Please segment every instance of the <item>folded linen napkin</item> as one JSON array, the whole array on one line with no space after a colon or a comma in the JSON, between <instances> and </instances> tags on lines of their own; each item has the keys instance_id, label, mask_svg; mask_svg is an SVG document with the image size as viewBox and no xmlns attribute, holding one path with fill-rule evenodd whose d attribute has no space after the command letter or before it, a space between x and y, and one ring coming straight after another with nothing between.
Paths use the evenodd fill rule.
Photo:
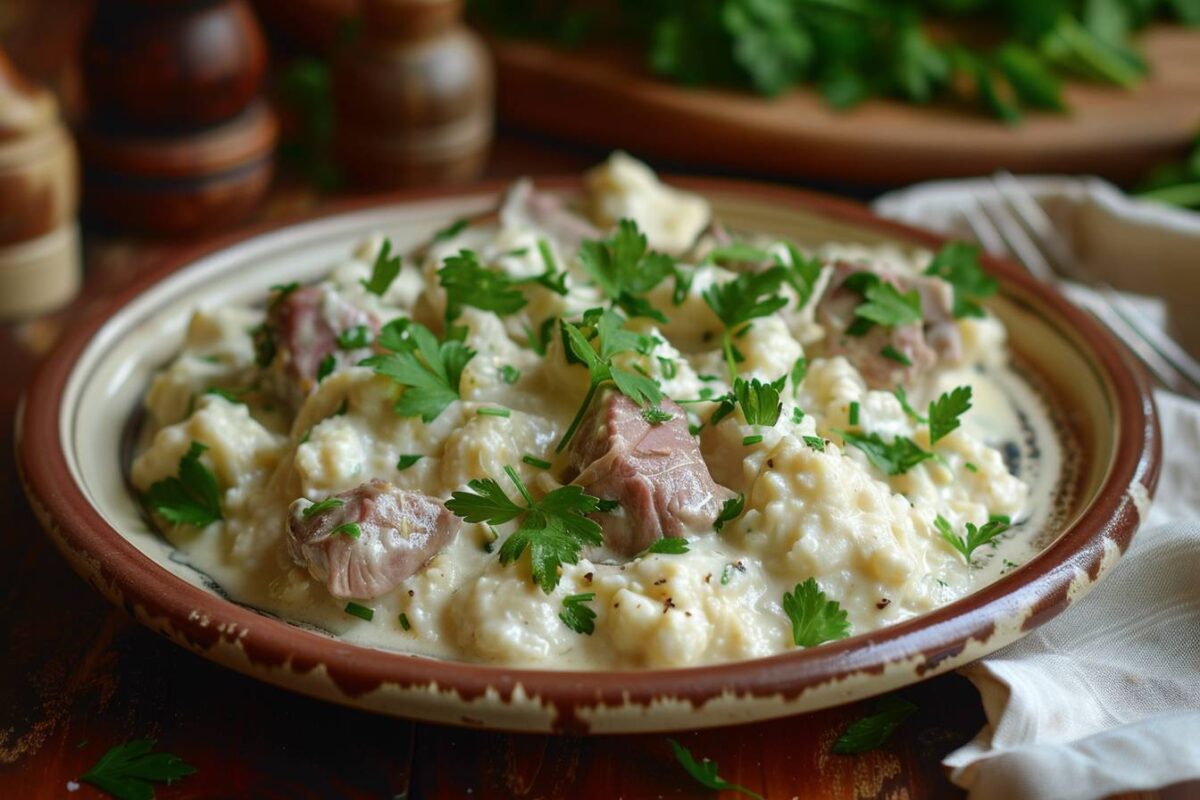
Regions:
<instances>
[{"instance_id":1,"label":"folded linen napkin","mask_svg":"<svg viewBox=\"0 0 1200 800\"><path fill-rule=\"evenodd\" d=\"M1151 789L1200 778L1200 404L1160 391L1155 394L1163 428L1164 462L1154 507L1117 568L1085 599L1017 643L960 670L979 690L988 722L973 741L943 759L953 781L969 791L970 800L1021 798L1098 798L1125 791ZM1157 310L1171 321L1170 328L1194 353L1200 348L1200 316L1183 313L1200 283L1200 215L1152 207L1125 199L1115 188L1095 179L1025 178L1026 185L1068 235L1075 249L1119 288L1166 299ZM875 206L883 215L969 237L956 209L966 194L989 192L986 181L956 181L921 185L880 198Z\"/></svg>"}]
</instances>

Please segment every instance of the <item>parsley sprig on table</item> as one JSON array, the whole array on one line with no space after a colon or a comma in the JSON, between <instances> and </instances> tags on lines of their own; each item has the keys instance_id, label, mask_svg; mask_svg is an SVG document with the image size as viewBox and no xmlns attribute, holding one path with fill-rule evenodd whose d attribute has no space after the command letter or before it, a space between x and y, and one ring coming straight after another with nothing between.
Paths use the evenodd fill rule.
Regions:
<instances>
[{"instance_id":1,"label":"parsley sprig on table","mask_svg":"<svg viewBox=\"0 0 1200 800\"><path fill-rule=\"evenodd\" d=\"M939 514L935 520L935 525L944 540L963 556L969 565L975 550L979 547L990 543L1010 528L1010 523L1008 519L1003 517L994 517L982 526L978 527L971 523L966 523L966 536L956 534L948 521Z\"/></svg>"},{"instance_id":2,"label":"parsley sprig on table","mask_svg":"<svg viewBox=\"0 0 1200 800\"><path fill-rule=\"evenodd\" d=\"M153 751L156 741L152 739L138 739L110 748L81 779L119 800L153 800L155 793L153 783L160 782L168 784L195 773L196 769L175 755Z\"/></svg>"},{"instance_id":3,"label":"parsley sprig on table","mask_svg":"<svg viewBox=\"0 0 1200 800\"><path fill-rule=\"evenodd\" d=\"M424 326L406 319L398 319L386 324L376 343L391 352L366 358L359 363L392 380L405 389L394 405L395 413L400 416L419 416L427 423L437 418L445 408L460 397L459 387L462 373L467 363L475 356L475 352L462 342L453 339L440 343L435 335Z\"/></svg>"},{"instance_id":4,"label":"parsley sprig on table","mask_svg":"<svg viewBox=\"0 0 1200 800\"><path fill-rule=\"evenodd\" d=\"M517 528L501 546L499 554L501 565L513 564L528 549L533 582L549 595L560 582L560 565L577 563L582 547L586 545L601 545L603 540L600 526L586 516L597 509L599 499L584 493L579 485L567 485L558 488L536 501L515 470L506 465L504 471L519 493L525 505L514 503L495 480L490 478L471 480L468 485L470 491L456 491L446 503L446 508L469 523L485 523L493 527L521 518Z\"/></svg>"},{"instance_id":5,"label":"parsley sprig on table","mask_svg":"<svg viewBox=\"0 0 1200 800\"><path fill-rule=\"evenodd\" d=\"M834 743L831 749L833 753L841 755L857 754L873 750L882 746L900 724L917 710L916 705L896 695L885 695L877 700L871 714L852 723Z\"/></svg>"},{"instance_id":6,"label":"parsley sprig on table","mask_svg":"<svg viewBox=\"0 0 1200 800\"><path fill-rule=\"evenodd\" d=\"M556 452L561 452L571 440L600 387L607 382L613 382L619 391L639 405L658 405L664 396L655 380L638 372L614 366L612 362L613 357L621 353L644 350L646 345L645 337L624 329L625 319L613 310L592 311L585 315L585 327L590 328L597 343L596 348L578 327L563 320L562 327L570 352L587 367L590 375L589 388L574 418L556 447Z\"/></svg>"},{"instance_id":7,"label":"parsley sprig on table","mask_svg":"<svg viewBox=\"0 0 1200 800\"><path fill-rule=\"evenodd\" d=\"M968 317L984 317L984 311L978 302L995 294L997 287L996 281L984 272L979 261L979 249L976 245L960 242L953 242L943 246L925 270L924 274L942 279L952 285L954 294L953 305L953 316L957 319Z\"/></svg>"},{"instance_id":8,"label":"parsley sprig on table","mask_svg":"<svg viewBox=\"0 0 1200 800\"><path fill-rule=\"evenodd\" d=\"M177 476L164 478L153 483L143 497L147 506L174 524L189 524L199 527L221 520L220 493L215 475L199 461L201 454L208 449L203 443L192 441L187 452L180 459Z\"/></svg>"},{"instance_id":9,"label":"parsley sprig on table","mask_svg":"<svg viewBox=\"0 0 1200 800\"><path fill-rule=\"evenodd\" d=\"M847 619L847 612L841 609L839 603L826 597L814 578L809 578L783 597L783 609L791 623L793 640L797 647L812 647L828 641L846 638L850 633L850 625Z\"/></svg>"},{"instance_id":10,"label":"parsley sprig on table","mask_svg":"<svg viewBox=\"0 0 1200 800\"><path fill-rule=\"evenodd\" d=\"M674 739L667 739L678 762L691 777L703 786L714 791L728 791L737 792L749 797L763 800L762 796L742 786L728 782L719 776L717 763L708 759L697 761L689 750Z\"/></svg>"},{"instance_id":11,"label":"parsley sprig on table","mask_svg":"<svg viewBox=\"0 0 1200 800\"><path fill-rule=\"evenodd\" d=\"M779 295L779 289L787 276L787 270L778 265L761 272L740 274L733 280L711 286L702 293L703 299L723 324L722 345L731 381L738 376L733 340L742 333L752 320L773 314L787 304L787 299Z\"/></svg>"},{"instance_id":12,"label":"parsley sprig on table","mask_svg":"<svg viewBox=\"0 0 1200 800\"><path fill-rule=\"evenodd\" d=\"M648 317L663 323L667 322L666 316L650 304L642 295L654 288L669 276L675 274L676 264L672 256L648 250L647 239L632 219L621 219L616 230L607 239L583 241L579 253L579 261L600 290L616 306L632 317Z\"/></svg>"},{"instance_id":13,"label":"parsley sprig on table","mask_svg":"<svg viewBox=\"0 0 1200 800\"><path fill-rule=\"evenodd\" d=\"M391 241L385 238L373 264L370 278L359 281L367 291L379 296L384 295L401 270L401 255L391 256Z\"/></svg>"}]
</instances>

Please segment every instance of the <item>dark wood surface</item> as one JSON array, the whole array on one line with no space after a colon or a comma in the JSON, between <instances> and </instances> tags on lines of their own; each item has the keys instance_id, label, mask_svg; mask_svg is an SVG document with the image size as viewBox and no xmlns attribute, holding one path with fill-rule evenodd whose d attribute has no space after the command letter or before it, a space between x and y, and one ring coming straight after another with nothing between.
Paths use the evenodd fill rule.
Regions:
<instances>
[{"instance_id":1,"label":"dark wood surface","mask_svg":"<svg viewBox=\"0 0 1200 800\"><path fill-rule=\"evenodd\" d=\"M112 745L148 736L198 769L196 774L158 792L159 798L630 798L715 796L696 785L674 762L665 735L571 738L482 732L406 722L347 709L285 692L220 668L142 629L76 577L59 557L36 524L14 473L12 419L22 388L63 327L91 301L119 286L176 244L92 237L87 248L87 285L83 296L67 309L37 320L0 326L0 521L0 779L0 798L92 798L101 794L86 784L72 794L67 789ZM952 673L902 692L920 708L881 751L855 756L832 756L829 748L847 724L869 710L869 702L751 726L676 734L697 755L718 760L722 776L773 798L938 798L962 795L943 775L940 757L972 737L984 721L977 694L968 682ZM578 170L596 155L506 135L499 141L488 170L492 177ZM308 193L276 189L266 215L283 218L314 204Z\"/></svg>"}]
</instances>

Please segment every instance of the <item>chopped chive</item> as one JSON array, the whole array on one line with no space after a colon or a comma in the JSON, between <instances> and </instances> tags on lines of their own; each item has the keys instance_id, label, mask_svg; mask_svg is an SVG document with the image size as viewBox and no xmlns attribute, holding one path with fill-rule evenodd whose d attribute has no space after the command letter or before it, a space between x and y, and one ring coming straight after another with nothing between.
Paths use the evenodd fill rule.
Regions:
<instances>
[{"instance_id":1,"label":"chopped chive","mask_svg":"<svg viewBox=\"0 0 1200 800\"><path fill-rule=\"evenodd\" d=\"M479 416L489 416L507 418L511 416L511 411L506 408L485 407L477 409L476 414Z\"/></svg>"},{"instance_id":2,"label":"chopped chive","mask_svg":"<svg viewBox=\"0 0 1200 800\"><path fill-rule=\"evenodd\" d=\"M333 372L336 366L336 360L333 354L328 354L320 362L317 370L316 377L318 383L324 380L327 376Z\"/></svg>"},{"instance_id":3,"label":"chopped chive","mask_svg":"<svg viewBox=\"0 0 1200 800\"><path fill-rule=\"evenodd\" d=\"M458 219L447 226L437 231L433 236L433 241L437 242L451 239L467 228L470 223L467 219Z\"/></svg>"},{"instance_id":4,"label":"chopped chive","mask_svg":"<svg viewBox=\"0 0 1200 800\"><path fill-rule=\"evenodd\" d=\"M306 507L301 513L303 518L307 519L335 508L344 506L344 501L335 497L330 497Z\"/></svg>"},{"instance_id":5,"label":"chopped chive","mask_svg":"<svg viewBox=\"0 0 1200 800\"><path fill-rule=\"evenodd\" d=\"M401 626L404 631L410 631L412 626L405 612L401 612L399 615L399 622Z\"/></svg>"},{"instance_id":6,"label":"chopped chive","mask_svg":"<svg viewBox=\"0 0 1200 800\"><path fill-rule=\"evenodd\" d=\"M359 539L361 535L361 529L357 523L349 522L338 526L332 530L331 535L343 534L353 539Z\"/></svg>"},{"instance_id":7,"label":"chopped chive","mask_svg":"<svg viewBox=\"0 0 1200 800\"><path fill-rule=\"evenodd\" d=\"M803 441L811 448L819 452L825 452L825 440L819 437L808 436L804 436Z\"/></svg>"},{"instance_id":8,"label":"chopped chive","mask_svg":"<svg viewBox=\"0 0 1200 800\"><path fill-rule=\"evenodd\" d=\"M504 383L511 385L516 383L519 379L522 373L517 368L511 365L503 365L499 371L500 376Z\"/></svg>"},{"instance_id":9,"label":"chopped chive","mask_svg":"<svg viewBox=\"0 0 1200 800\"><path fill-rule=\"evenodd\" d=\"M527 464L544 470L548 469L552 466L551 462L527 454L522 457L522 461Z\"/></svg>"},{"instance_id":10,"label":"chopped chive","mask_svg":"<svg viewBox=\"0 0 1200 800\"><path fill-rule=\"evenodd\" d=\"M403 471L411 467L423 458L423 455L419 454L403 454L400 455L396 464L396 469L399 471Z\"/></svg>"},{"instance_id":11,"label":"chopped chive","mask_svg":"<svg viewBox=\"0 0 1200 800\"><path fill-rule=\"evenodd\" d=\"M970 462L966 462L964 466L969 471L973 473L978 472L978 468L974 463Z\"/></svg>"},{"instance_id":12,"label":"chopped chive","mask_svg":"<svg viewBox=\"0 0 1200 800\"><path fill-rule=\"evenodd\" d=\"M545 270L548 274L553 274L558 272L557 265L548 242L545 238L539 238L537 244L538 250L544 264Z\"/></svg>"},{"instance_id":13,"label":"chopped chive","mask_svg":"<svg viewBox=\"0 0 1200 800\"><path fill-rule=\"evenodd\" d=\"M345 613L357 617L366 621L373 621L374 609L349 601L344 609Z\"/></svg>"},{"instance_id":14,"label":"chopped chive","mask_svg":"<svg viewBox=\"0 0 1200 800\"><path fill-rule=\"evenodd\" d=\"M852 401L849 406L849 425L857 425L859 421L860 404L856 401Z\"/></svg>"},{"instance_id":15,"label":"chopped chive","mask_svg":"<svg viewBox=\"0 0 1200 800\"><path fill-rule=\"evenodd\" d=\"M881 349L880 354L884 357L906 366L911 366L912 362L909 358L891 345L886 345Z\"/></svg>"},{"instance_id":16,"label":"chopped chive","mask_svg":"<svg viewBox=\"0 0 1200 800\"><path fill-rule=\"evenodd\" d=\"M500 257L522 257L528 253L528 248L520 247L522 248L514 248L500 254Z\"/></svg>"},{"instance_id":17,"label":"chopped chive","mask_svg":"<svg viewBox=\"0 0 1200 800\"><path fill-rule=\"evenodd\" d=\"M721 379L717 376L706 374L701 374L696 377L703 382L715 382Z\"/></svg>"},{"instance_id":18,"label":"chopped chive","mask_svg":"<svg viewBox=\"0 0 1200 800\"><path fill-rule=\"evenodd\" d=\"M751 435L743 438L742 442L743 446L749 446L760 443L764 440L762 435Z\"/></svg>"}]
</instances>

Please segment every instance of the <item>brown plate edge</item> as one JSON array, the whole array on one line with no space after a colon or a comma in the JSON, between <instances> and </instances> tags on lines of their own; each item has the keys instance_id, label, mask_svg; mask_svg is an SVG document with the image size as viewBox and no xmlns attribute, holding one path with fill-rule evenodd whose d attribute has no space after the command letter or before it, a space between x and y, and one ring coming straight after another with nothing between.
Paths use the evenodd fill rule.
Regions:
<instances>
[{"instance_id":1,"label":"brown plate edge","mask_svg":"<svg viewBox=\"0 0 1200 800\"><path fill-rule=\"evenodd\" d=\"M96 331L136 295L197 258L258 235L290 225L383 205L501 191L506 180L465 187L409 191L352 199L285 223L266 224L187 248L161 262L123 290L100 302L65 334L35 375L17 412L17 458L20 477L38 518L76 571L135 618L183 646L202 654L221 642L238 644L245 658L210 656L234 669L288 687L285 672L305 674L322 665L336 690L325 698L363 708L363 696L385 685L421 689L433 683L469 702L492 693L509 703L517 692L552 707L558 728L587 732L578 712L640 705L643 711L664 700L683 700L699 712L708 701L727 696L794 699L813 687L843 680L855 673L882 673L887 663L919 660L914 671L919 679L950 669L971 642L984 643L996 633L996 619L1030 608L1022 633L1054 617L1089 588L1077 585L1080 571L1092 582L1100 576L1110 540L1124 553L1141 521L1134 493L1153 495L1162 459L1159 425L1148 380L1109 332L1054 290L1039 284L1016 265L986 257L986 267L1006 285L1036 299L1086 342L1109 389L1119 438L1113 460L1094 501L1054 543L1027 564L964 599L899 624L823 646L754 660L692 668L638 672L572 672L528 670L446 661L346 645L259 614L184 583L148 558L104 521L71 479L58 429L59 401L75 362ZM946 240L932 233L877 217L862 205L801 190L735 180L667 176L668 182L688 189L764 197L933 248ZM558 189L579 186L578 177L538 178L538 184ZM725 723L696 714L695 727ZM782 702L777 716L791 712Z\"/></svg>"}]
</instances>

